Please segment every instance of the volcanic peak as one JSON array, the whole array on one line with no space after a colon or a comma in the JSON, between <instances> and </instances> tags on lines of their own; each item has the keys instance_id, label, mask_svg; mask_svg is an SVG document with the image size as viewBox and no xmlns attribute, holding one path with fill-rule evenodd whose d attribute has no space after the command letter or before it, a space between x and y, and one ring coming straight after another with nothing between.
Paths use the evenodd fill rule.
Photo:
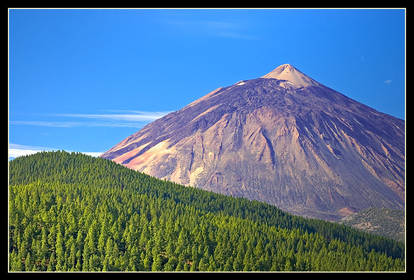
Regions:
<instances>
[{"instance_id":1,"label":"volcanic peak","mask_svg":"<svg viewBox=\"0 0 414 280\"><path fill-rule=\"evenodd\" d=\"M216 89L181 109L154 121L126 139L101 156L155 177L207 190L269 203L294 214L330 220L337 220L350 213L370 207L381 208L404 209L405 182L404 121L378 112L318 83L291 65L285 63L261 78L240 81L233 85Z\"/></svg>"},{"instance_id":2,"label":"volcanic peak","mask_svg":"<svg viewBox=\"0 0 414 280\"><path fill-rule=\"evenodd\" d=\"M292 86L296 88L306 87L313 86L319 86L320 84L311 78L309 77L293 66L289 64L282 64L267 74L261 77L261 78L265 78L270 79L270 78L287 81Z\"/></svg>"}]
</instances>

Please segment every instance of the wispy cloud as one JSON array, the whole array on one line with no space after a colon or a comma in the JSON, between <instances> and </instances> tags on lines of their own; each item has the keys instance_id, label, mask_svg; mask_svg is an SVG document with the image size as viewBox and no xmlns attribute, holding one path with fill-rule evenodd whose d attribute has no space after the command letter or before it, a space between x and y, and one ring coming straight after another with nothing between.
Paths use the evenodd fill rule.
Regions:
<instances>
[{"instance_id":1,"label":"wispy cloud","mask_svg":"<svg viewBox=\"0 0 414 280\"><path fill-rule=\"evenodd\" d=\"M256 40L257 38L258 37L248 35L243 33L236 32L232 32L226 31L228 32L217 32L217 36L230 38L239 39L252 40Z\"/></svg>"},{"instance_id":2,"label":"wispy cloud","mask_svg":"<svg viewBox=\"0 0 414 280\"><path fill-rule=\"evenodd\" d=\"M125 122L82 122L60 121L10 121L10 125L19 125L36 126L51 127L62 128L85 127L122 127L141 128L143 125L143 123Z\"/></svg>"},{"instance_id":3,"label":"wispy cloud","mask_svg":"<svg viewBox=\"0 0 414 280\"><path fill-rule=\"evenodd\" d=\"M56 116L65 117L77 118L96 119L104 120L121 121L136 121L140 122L145 121L153 121L164 116L165 115L169 113L170 112L154 112L134 111L128 111L134 113L132 114L77 114L56 114Z\"/></svg>"},{"instance_id":4,"label":"wispy cloud","mask_svg":"<svg viewBox=\"0 0 414 280\"><path fill-rule=\"evenodd\" d=\"M10 124L13 125L23 125L36 126L55 127L67 128L85 125L83 123L75 122L68 122L62 121L64 122L48 121L22 121L18 120L16 121L10 121Z\"/></svg>"},{"instance_id":5,"label":"wispy cloud","mask_svg":"<svg viewBox=\"0 0 414 280\"><path fill-rule=\"evenodd\" d=\"M384 83L389 85L390 84L392 83L392 80L385 80Z\"/></svg>"},{"instance_id":6,"label":"wispy cloud","mask_svg":"<svg viewBox=\"0 0 414 280\"><path fill-rule=\"evenodd\" d=\"M18 144L10 143L8 153L9 151L9 158L17 158L17 157L29 155L44 151L56 151L60 149L46 147L34 146L22 145ZM81 153L96 157L100 156L103 152L81 152ZM71 152L73 151L69 151L67 152Z\"/></svg>"},{"instance_id":7,"label":"wispy cloud","mask_svg":"<svg viewBox=\"0 0 414 280\"><path fill-rule=\"evenodd\" d=\"M185 29L188 31L194 31L198 34L205 34L211 36L227 38L235 39L254 40L258 39L257 36L248 35L244 25L245 24L228 21L212 20L171 20L167 22L170 26L173 26L182 30Z\"/></svg>"},{"instance_id":8,"label":"wispy cloud","mask_svg":"<svg viewBox=\"0 0 414 280\"><path fill-rule=\"evenodd\" d=\"M56 149L34 146L30 146L15 144L10 143L9 146L9 158L15 158L21 156L29 155L34 154L38 152L45 151L51 151Z\"/></svg>"},{"instance_id":9,"label":"wispy cloud","mask_svg":"<svg viewBox=\"0 0 414 280\"><path fill-rule=\"evenodd\" d=\"M120 112L117 114L75 114L71 113L61 114L52 114L42 115L40 116L54 117L53 121L33 120L14 120L10 121L10 125L26 125L33 126L56 127L61 128L84 127L125 127L140 128L147 123L162 117L171 112L153 112L129 110L107 110L113 112ZM56 118L68 118L71 120L56 120ZM96 121L89 121L94 120Z\"/></svg>"}]
</instances>

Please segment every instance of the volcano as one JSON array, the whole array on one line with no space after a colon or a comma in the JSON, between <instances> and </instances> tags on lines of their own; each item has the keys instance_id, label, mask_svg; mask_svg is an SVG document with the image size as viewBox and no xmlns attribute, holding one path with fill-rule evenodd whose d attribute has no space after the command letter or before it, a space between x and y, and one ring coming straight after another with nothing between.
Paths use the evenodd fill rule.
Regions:
<instances>
[{"instance_id":1,"label":"volcano","mask_svg":"<svg viewBox=\"0 0 414 280\"><path fill-rule=\"evenodd\" d=\"M303 216L335 221L347 215L370 207L377 208L403 209L405 193L405 124L403 120L377 111L315 81L290 64L283 64L260 78L245 80L226 87L218 88L183 108L150 123L106 152L101 156L135 170L184 185L229 195L266 202L291 213Z\"/></svg>"}]
</instances>

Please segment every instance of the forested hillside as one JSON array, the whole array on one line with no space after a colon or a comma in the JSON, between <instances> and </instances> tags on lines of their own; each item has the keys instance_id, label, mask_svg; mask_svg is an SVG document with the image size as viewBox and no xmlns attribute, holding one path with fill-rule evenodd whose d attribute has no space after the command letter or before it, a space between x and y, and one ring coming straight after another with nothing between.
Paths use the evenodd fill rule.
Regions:
<instances>
[{"instance_id":1,"label":"forested hillside","mask_svg":"<svg viewBox=\"0 0 414 280\"><path fill-rule=\"evenodd\" d=\"M365 233L343 225L293 216L265 203L239 198L234 198L160 180L129 169L108 160L87 156L83 154L60 152L44 152L15 159L9 163L9 270L14 271L46 270L51 271L263 271L342 271L346 270L369 271L405 271L404 245L393 240Z\"/></svg>"}]
</instances>

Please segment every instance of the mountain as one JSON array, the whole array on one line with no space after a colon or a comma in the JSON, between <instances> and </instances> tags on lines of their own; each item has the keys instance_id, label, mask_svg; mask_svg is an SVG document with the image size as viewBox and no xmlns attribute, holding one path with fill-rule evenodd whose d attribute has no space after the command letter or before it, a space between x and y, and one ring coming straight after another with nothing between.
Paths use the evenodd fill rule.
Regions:
<instances>
[{"instance_id":1,"label":"mountain","mask_svg":"<svg viewBox=\"0 0 414 280\"><path fill-rule=\"evenodd\" d=\"M153 176L182 184L233 196L267 202L291 213L330 220L338 220L345 216L370 207L400 209L404 208L405 154L405 124L402 120L377 111L317 82L289 64L283 64L260 78L245 80L215 90L179 110L154 121L110 149L102 157Z\"/></svg>"},{"instance_id":2,"label":"mountain","mask_svg":"<svg viewBox=\"0 0 414 280\"><path fill-rule=\"evenodd\" d=\"M404 242L405 238L405 218L404 211L400 210L388 209L369 208L356 213L352 214L345 217L341 219L340 223L371 233L380 235L388 237L394 239L398 241Z\"/></svg>"},{"instance_id":3,"label":"mountain","mask_svg":"<svg viewBox=\"0 0 414 280\"><path fill-rule=\"evenodd\" d=\"M8 218L9 234L9 271L218 271L405 271L405 257L404 244L381 236L372 235L340 224L294 216L266 203L228 196L193 188L186 187L137 172L111 161L82 154L57 151L19 157L9 163L9 214Z\"/></svg>"}]
</instances>

